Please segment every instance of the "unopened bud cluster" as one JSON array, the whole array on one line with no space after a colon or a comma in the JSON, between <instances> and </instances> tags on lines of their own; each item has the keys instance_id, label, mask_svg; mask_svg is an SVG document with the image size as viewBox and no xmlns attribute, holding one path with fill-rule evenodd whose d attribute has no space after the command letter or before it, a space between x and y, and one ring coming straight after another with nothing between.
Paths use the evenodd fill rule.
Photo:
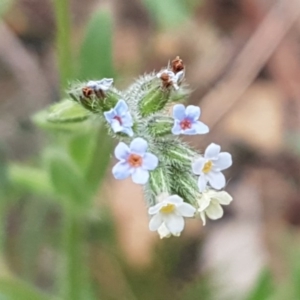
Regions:
<instances>
[{"instance_id":1,"label":"unopened bud cluster","mask_svg":"<svg viewBox=\"0 0 300 300\"><path fill-rule=\"evenodd\" d=\"M185 106L179 103L184 101L189 94L189 90L184 80L185 68L181 59L177 56L168 66L157 73L153 73L142 76L137 80L125 91L118 91L113 85L113 79L106 78L77 85L69 91L72 99L78 102L87 110L103 117L109 133L120 141L114 152L115 156L118 161L112 169L113 176L119 180L131 177L134 183L143 185L145 196L148 206L148 212L151 217L149 227L151 231L158 231L160 237L179 236L184 228L184 218L199 215L205 225L206 218L215 219L221 218L223 214L222 205L228 205L232 199L230 195L221 189L225 188L226 181L222 171L231 166L232 162L231 154L221 151L220 146L213 143L207 146L203 156L179 139L179 135L190 135L205 134L209 132L209 127L199 120L200 116L200 107L191 105Z\"/></svg>"}]
</instances>

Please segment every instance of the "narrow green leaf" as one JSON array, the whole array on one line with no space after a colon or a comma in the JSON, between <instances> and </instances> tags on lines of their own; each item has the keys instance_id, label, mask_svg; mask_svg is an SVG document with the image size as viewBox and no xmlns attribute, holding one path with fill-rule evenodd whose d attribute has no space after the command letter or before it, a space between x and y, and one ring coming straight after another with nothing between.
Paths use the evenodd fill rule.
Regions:
<instances>
[{"instance_id":1,"label":"narrow green leaf","mask_svg":"<svg viewBox=\"0 0 300 300\"><path fill-rule=\"evenodd\" d=\"M168 29L181 26L183 22L188 19L189 13L187 7L184 2L185 1L179 0L143 0L146 7L149 11L152 17L156 22L160 30L161 29Z\"/></svg>"},{"instance_id":2,"label":"narrow green leaf","mask_svg":"<svg viewBox=\"0 0 300 300\"><path fill-rule=\"evenodd\" d=\"M258 279L255 285L246 298L246 300L267 300L274 292L274 287L271 275L271 272L268 270L263 270Z\"/></svg>"},{"instance_id":3,"label":"narrow green leaf","mask_svg":"<svg viewBox=\"0 0 300 300\"><path fill-rule=\"evenodd\" d=\"M47 120L51 122L60 123L67 122L65 123L72 122L79 122L85 120L91 116L91 114L88 110L84 109L81 105L71 100L64 100L61 102L57 103L53 105L48 109L48 113Z\"/></svg>"},{"instance_id":4,"label":"narrow green leaf","mask_svg":"<svg viewBox=\"0 0 300 300\"><path fill-rule=\"evenodd\" d=\"M87 27L85 37L81 49L79 61L79 72L78 77L83 80L90 79L97 79L105 77L113 77L114 75L112 59L112 18L110 12L105 9L101 9L103 10L96 11L89 22Z\"/></svg>"},{"instance_id":5,"label":"narrow green leaf","mask_svg":"<svg viewBox=\"0 0 300 300\"><path fill-rule=\"evenodd\" d=\"M72 64L71 31L71 22L70 13L69 0L53 0L56 23L56 45L58 61L59 73L60 77L61 95L64 95L64 90L67 86L68 82L72 77L73 73Z\"/></svg>"}]
</instances>

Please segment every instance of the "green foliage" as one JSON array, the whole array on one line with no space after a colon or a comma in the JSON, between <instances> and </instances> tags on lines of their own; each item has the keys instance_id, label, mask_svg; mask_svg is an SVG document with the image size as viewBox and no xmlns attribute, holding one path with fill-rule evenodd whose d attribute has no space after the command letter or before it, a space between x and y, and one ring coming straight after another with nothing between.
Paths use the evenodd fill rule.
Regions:
<instances>
[{"instance_id":1,"label":"green foliage","mask_svg":"<svg viewBox=\"0 0 300 300\"><path fill-rule=\"evenodd\" d=\"M81 208L85 207L90 200L90 195L87 184L83 175L77 167L69 157L64 153L58 149L48 149L46 153L44 158L47 170L54 190L57 194L71 202L72 202L72 206L76 207Z\"/></svg>"},{"instance_id":2,"label":"green foliage","mask_svg":"<svg viewBox=\"0 0 300 300\"><path fill-rule=\"evenodd\" d=\"M48 296L29 285L19 280L13 279L0 279L0 299L3 300L59 300L59 299L52 297Z\"/></svg>"},{"instance_id":3,"label":"green foliage","mask_svg":"<svg viewBox=\"0 0 300 300\"><path fill-rule=\"evenodd\" d=\"M247 296L245 300L260 300L269 299L269 297L273 294L274 290L274 286L272 276L270 271L268 270L263 270L258 278L256 283L252 289Z\"/></svg>"},{"instance_id":4,"label":"green foliage","mask_svg":"<svg viewBox=\"0 0 300 300\"><path fill-rule=\"evenodd\" d=\"M187 20L189 13L184 1L180 0L165 0L163 1L159 0L143 0L144 4L148 9L160 29L166 29L175 28L181 26L183 22Z\"/></svg>"},{"instance_id":5,"label":"green foliage","mask_svg":"<svg viewBox=\"0 0 300 300\"><path fill-rule=\"evenodd\" d=\"M110 13L107 9L103 9L95 12L87 26L85 37L81 48L79 60L79 69L78 78L83 80L92 79L99 79L105 77L113 77L115 74L113 65L112 54L112 18Z\"/></svg>"},{"instance_id":6,"label":"green foliage","mask_svg":"<svg viewBox=\"0 0 300 300\"><path fill-rule=\"evenodd\" d=\"M79 122L85 120L91 116L91 113L82 107L82 106L75 102L67 99L55 104L48 109L47 120L50 122L58 123L71 122Z\"/></svg>"}]
</instances>

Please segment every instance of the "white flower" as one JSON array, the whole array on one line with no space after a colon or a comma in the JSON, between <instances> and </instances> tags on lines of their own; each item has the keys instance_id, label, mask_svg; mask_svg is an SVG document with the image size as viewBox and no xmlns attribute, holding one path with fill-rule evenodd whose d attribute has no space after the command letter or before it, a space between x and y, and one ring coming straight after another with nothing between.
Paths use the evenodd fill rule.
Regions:
<instances>
[{"instance_id":1,"label":"white flower","mask_svg":"<svg viewBox=\"0 0 300 300\"><path fill-rule=\"evenodd\" d=\"M221 218L223 215L223 209L221 205L229 205L232 200L232 199L231 195L224 191L220 191L208 190L204 192L203 192L197 201L198 201L199 208L198 210L204 226L206 223L206 216L211 219L214 220Z\"/></svg>"},{"instance_id":2,"label":"white flower","mask_svg":"<svg viewBox=\"0 0 300 300\"><path fill-rule=\"evenodd\" d=\"M179 85L183 79L184 75L184 70L180 71L179 72L175 74L175 73L171 71L166 69L167 70L163 70L157 74L157 77L161 79L163 81L163 85L166 87L173 86L174 89L177 90L179 89Z\"/></svg>"},{"instance_id":3,"label":"white flower","mask_svg":"<svg viewBox=\"0 0 300 300\"><path fill-rule=\"evenodd\" d=\"M225 176L220 172L226 169L232 165L232 158L230 153L224 152L220 152L221 147L219 145L212 143L206 149L203 157L198 158L192 165L192 169L194 174L199 175L198 182L198 187L200 192L204 191L208 183L214 188L218 190L224 187L226 183Z\"/></svg>"},{"instance_id":4,"label":"white flower","mask_svg":"<svg viewBox=\"0 0 300 300\"><path fill-rule=\"evenodd\" d=\"M167 196L159 203L149 208L148 212L152 217L149 224L149 229L152 231L158 231L161 238L168 237L171 235L178 236L180 235L184 227L184 217L193 217L196 211L196 210L193 206L189 204L184 202L182 198L177 195L170 195L172 196Z\"/></svg>"}]
</instances>

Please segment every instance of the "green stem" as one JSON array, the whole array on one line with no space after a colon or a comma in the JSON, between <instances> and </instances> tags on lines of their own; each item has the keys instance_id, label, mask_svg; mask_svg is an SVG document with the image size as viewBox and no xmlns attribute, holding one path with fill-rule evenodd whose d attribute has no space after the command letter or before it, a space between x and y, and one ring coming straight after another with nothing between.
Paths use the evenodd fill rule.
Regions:
<instances>
[{"instance_id":1,"label":"green stem","mask_svg":"<svg viewBox=\"0 0 300 300\"><path fill-rule=\"evenodd\" d=\"M71 42L70 37L71 39L71 28L70 15L69 0L54 0L54 5L56 21L57 30L56 31L56 45L58 53L58 62L59 68L61 93L63 96L64 90L67 86L68 82L72 77L72 61Z\"/></svg>"},{"instance_id":2,"label":"green stem","mask_svg":"<svg viewBox=\"0 0 300 300\"><path fill-rule=\"evenodd\" d=\"M63 299L68 300L78 300L82 299L85 285L85 271L84 267L83 246L83 223L79 216L75 214L73 209L69 206L65 206L63 230L64 230L63 236L64 252L65 258L64 256L65 268L63 273L65 278L62 278L62 293Z\"/></svg>"}]
</instances>

